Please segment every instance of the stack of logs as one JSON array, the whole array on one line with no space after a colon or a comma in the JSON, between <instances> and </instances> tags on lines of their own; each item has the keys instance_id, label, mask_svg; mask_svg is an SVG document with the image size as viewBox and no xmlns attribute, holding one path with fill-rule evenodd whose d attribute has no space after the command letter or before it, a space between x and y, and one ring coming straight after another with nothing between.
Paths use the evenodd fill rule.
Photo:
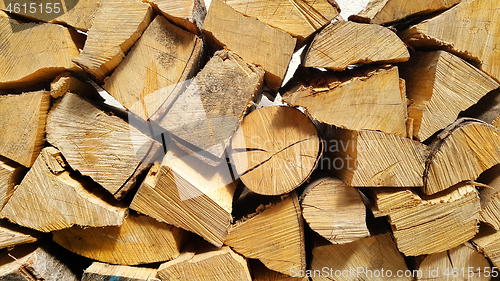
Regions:
<instances>
[{"instance_id":1,"label":"stack of logs","mask_svg":"<svg viewBox=\"0 0 500 281\"><path fill-rule=\"evenodd\" d=\"M364 10L344 21L339 15L340 7L332 0L212 0L208 9L201 0L84 0L53 3L54 13L32 12L28 1L6 0L0 3L0 280L390 280L488 280L499 275L500 251L500 10L496 0L372 0ZM289 81L283 81L293 54L303 50L299 67ZM278 105L261 106L267 98Z\"/></svg>"}]
</instances>

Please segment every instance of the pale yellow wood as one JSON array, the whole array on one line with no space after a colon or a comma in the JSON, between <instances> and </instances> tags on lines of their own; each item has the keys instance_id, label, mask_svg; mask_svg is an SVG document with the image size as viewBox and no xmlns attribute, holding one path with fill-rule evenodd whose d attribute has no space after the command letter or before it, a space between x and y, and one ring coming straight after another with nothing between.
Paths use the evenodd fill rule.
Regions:
<instances>
[{"instance_id":1,"label":"pale yellow wood","mask_svg":"<svg viewBox=\"0 0 500 281\"><path fill-rule=\"evenodd\" d=\"M147 0L146 2L150 3L153 7L157 8L160 12L172 22L179 26L184 28L192 33L196 34L200 33L201 28L206 15L205 1L201 0L180 0L176 1L166 0Z\"/></svg>"},{"instance_id":2,"label":"pale yellow wood","mask_svg":"<svg viewBox=\"0 0 500 281\"><path fill-rule=\"evenodd\" d=\"M199 61L201 56L200 51L194 48L202 41L194 35L175 26L167 21L163 16L159 15L155 18L103 86L104 89L126 108L143 119L148 120L160 107L165 101L176 98L171 96L180 82L197 70L197 65L191 65L190 60Z\"/></svg>"},{"instance_id":3,"label":"pale yellow wood","mask_svg":"<svg viewBox=\"0 0 500 281\"><path fill-rule=\"evenodd\" d=\"M400 21L408 17L427 14L437 11L447 9L460 2L462 0L435 0L431 1L427 0L416 0L412 1L400 0L371 0L364 9L357 14L349 17L350 20L362 22L366 22L383 25Z\"/></svg>"},{"instance_id":4,"label":"pale yellow wood","mask_svg":"<svg viewBox=\"0 0 500 281\"><path fill-rule=\"evenodd\" d=\"M274 271L269 269L263 264L257 260L249 260L249 263L253 279L253 281L309 281L308 277L291 277L290 274L285 274Z\"/></svg>"},{"instance_id":5,"label":"pale yellow wood","mask_svg":"<svg viewBox=\"0 0 500 281\"><path fill-rule=\"evenodd\" d=\"M14 190L15 186L21 182L22 178L25 174L26 170L16 163L6 158L0 156L0 211L6 203L10 198Z\"/></svg>"},{"instance_id":6,"label":"pale yellow wood","mask_svg":"<svg viewBox=\"0 0 500 281\"><path fill-rule=\"evenodd\" d=\"M73 76L68 72L63 72L54 79L51 84L50 89L50 93L53 98L58 98L63 96L67 92L71 92L90 99L99 99L99 94L95 88L91 84L81 81L77 78Z\"/></svg>"},{"instance_id":7,"label":"pale yellow wood","mask_svg":"<svg viewBox=\"0 0 500 281\"><path fill-rule=\"evenodd\" d=\"M322 177L306 185L301 201L302 213L305 220L309 225L311 229L315 231L333 244L345 244L370 235L369 231L366 224L366 208L358 191L353 187L345 185L340 179L329 177Z\"/></svg>"},{"instance_id":8,"label":"pale yellow wood","mask_svg":"<svg viewBox=\"0 0 500 281\"><path fill-rule=\"evenodd\" d=\"M155 164L150 170L145 180L141 185L132 202L130 208L144 214L195 233L199 235L209 242L220 247L226 238L232 219L232 203L235 187L227 163L223 162L217 167L213 167L192 156L181 150L172 144L168 147L166 155L161 164Z\"/></svg>"},{"instance_id":9,"label":"pale yellow wood","mask_svg":"<svg viewBox=\"0 0 500 281\"><path fill-rule=\"evenodd\" d=\"M394 66L388 66L383 68L357 73L353 75L331 74L323 79L317 80L313 76L311 82L300 86L296 91L291 91L283 95L283 100L291 105L304 107L315 120L328 124L348 129L357 130L363 129L376 130L401 136L406 138L406 123L407 117L405 92L400 87L398 68Z\"/></svg>"},{"instance_id":10,"label":"pale yellow wood","mask_svg":"<svg viewBox=\"0 0 500 281\"><path fill-rule=\"evenodd\" d=\"M20 225L45 232L71 227L72 225L95 226L121 225L127 211L126 205L118 203L98 185L91 181L76 175L70 175L69 171L54 173L50 170L41 153L19 186L15 190L12 196L2 210L0 216Z\"/></svg>"},{"instance_id":11,"label":"pale yellow wood","mask_svg":"<svg viewBox=\"0 0 500 281\"><path fill-rule=\"evenodd\" d=\"M238 55L245 61L253 64L262 66L266 72L265 79L268 86L276 92L280 86L295 48L296 39L284 32L269 26L253 17L246 17L221 1L223 0L213 0L211 4L203 25L203 32L207 39L212 44L224 46Z\"/></svg>"},{"instance_id":12,"label":"pale yellow wood","mask_svg":"<svg viewBox=\"0 0 500 281\"><path fill-rule=\"evenodd\" d=\"M492 123L492 125L500 129L500 116L496 118Z\"/></svg>"},{"instance_id":13,"label":"pale yellow wood","mask_svg":"<svg viewBox=\"0 0 500 281\"><path fill-rule=\"evenodd\" d=\"M407 96L411 103L408 109L408 116L414 120L413 135L416 139L425 140L454 121L458 114L476 103L489 92L499 87L500 84L491 78L484 72L456 56L444 51L418 52L406 63L401 66L401 75L406 81Z\"/></svg>"},{"instance_id":14,"label":"pale yellow wood","mask_svg":"<svg viewBox=\"0 0 500 281\"><path fill-rule=\"evenodd\" d=\"M373 24L365 24L346 21L335 21L326 26L321 32L316 35L307 52L304 63L305 67L321 67L340 71L346 69L349 65L358 64L380 63L384 62L389 63L393 63L407 61L410 57L407 49L405 45L394 32L387 28Z\"/></svg>"},{"instance_id":15,"label":"pale yellow wood","mask_svg":"<svg viewBox=\"0 0 500 281\"><path fill-rule=\"evenodd\" d=\"M78 71L78 68L71 60L79 55L79 51L72 37L75 32L60 25L29 23L21 23L12 19L0 17L0 54L0 69L2 69L2 74L0 77L0 88L11 88L25 86L52 79L62 71L67 70Z\"/></svg>"},{"instance_id":16,"label":"pale yellow wood","mask_svg":"<svg viewBox=\"0 0 500 281\"><path fill-rule=\"evenodd\" d=\"M0 222L0 249L6 248L10 248L21 244L32 243L36 242L40 238L40 234L30 229L26 228L22 228L14 224L9 223L4 221Z\"/></svg>"},{"instance_id":17,"label":"pale yellow wood","mask_svg":"<svg viewBox=\"0 0 500 281\"><path fill-rule=\"evenodd\" d=\"M304 39L320 28L327 24L332 20L339 15L340 9L338 5L332 0L259 0L255 1L245 0L225 0L224 2L240 13L250 17L254 17L263 22L271 26L284 31L300 39Z\"/></svg>"},{"instance_id":18,"label":"pale yellow wood","mask_svg":"<svg viewBox=\"0 0 500 281\"><path fill-rule=\"evenodd\" d=\"M50 105L50 95L48 91L43 91L23 93L16 95L4 95L0 96L0 120L3 120L0 124L0 144L0 155L4 156L19 163L24 166L29 167L33 164L43 146L45 133L45 125Z\"/></svg>"},{"instance_id":19,"label":"pale yellow wood","mask_svg":"<svg viewBox=\"0 0 500 281\"><path fill-rule=\"evenodd\" d=\"M107 264L99 262L93 262L83 273L82 281L111 281L115 280L126 281L151 281L155 280L157 269L153 268L141 267L136 267L121 265L115 265Z\"/></svg>"},{"instance_id":20,"label":"pale yellow wood","mask_svg":"<svg viewBox=\"0 0 500 281\"><path fill-rule=\"evenodd\" d=\"M102 82L106 76L110 74L121 61L132 46L136 42L152 20L153 12L150 5L134 0L105 0L102 4L96 14L91 27L88 31L88 36L84 47L80 55L72 61L76 63L95 78L98 82Z\"/></svg>"},{"instance_id":21,"label":"pale yellow wood","mask_svg":"<svg viewBox=\"0 0 500 281\"><path fill-rule=\"evenodd\" d=\"M500 163L491 168L481 174L481 175L476 181L487 185L480 187L479 192L480 190L481 206L481 213L480 220L486 223L492 227L496 230L500 230Z\"/></svg>"},{"instance_id":22,"label":"pale yellow wood","mask_svg":"<svg viewBox=\"0 0 500 281\"><path fill-rule=\"evenodd\" d=\"M53 232L53 240L60 245L69 250L80 255L99 261L115 264L128 265L133 265L166 261L175 258L179 255L181 247L189 236L186 231L156 220L148 216L131 213L124 220L122 225L114 227L94 228L74 226L74 227Z\"/></svg>"},{"instance_id":23,"label":"pale yellow wood","mask_svg":"<svg viewBox=\"0 0 500 281\"><path fill-rule=\"evenodd\" d=\"M316 129L308 117L297 109L290 107L271 106L261 108L252 112L244 118L239 128L233 137L231 156L235 172L249 189L259 194L266 195L280 195L290 192L307 180L314 169L320 156L320 144Z\"/></svg>"},{"instance_id":24,"label":"pale yellow wood","mask_svg":"<svg viewBox=\"0 0 500 281\"><path fill-rule=\"evenodd\" d=\"M439 15L433 18L412 26L401 34L404 41L416 47L442 47L465 58L469 58L480 62L482 69L498 81L500 80L500 52L498 52L498 44L500 44L500 34L498 30L500 27L500 13L497 0L463 0L459 4Z\"/></svg>"},{"instance_id":25,"label":"pale yellow wood","mask_svg":"<svg viewBox=\"0 0 500 281\"><path fill-rule=\"evenodd\" d=\"M500 150L497 148L500 141L500 129L496 128L491 125L475 119L459 119L445 129L431 145L431 152L427 161L426 170L424 174L424 184L423 191L427 194L433 194L463 181L474 180L484 171L492 167L500 162Z\"/></svg>"},{"instance_id":26,"label":"pale yellow wood","mask_svg":"<svg viewBox=\"0 0 500 281\"><path fill-rule=\"evenodd\" d=\"M373 210L375 217L388 216L399 251L408 256L414 256L437 253L453 248L473 238L478 230L478 226L480 207L480 201L477 190L471 184L458 187L451 188L445 192L430 196L419 195L415 190L372 189L375 199L375 206Z\"/></svg>"},{"instance_id":27,"label":"pale yellow wood","mask_svg":"<svg viewBox=\"0 0 500 281\"><path fill-rule=\"evenodd\" d=\"M437 279L445 281L461 279L462 280L490 280L492 276L488 276L483 272L487 267L491 273L491 269L487 260L482 254L478 253L476 249L469 243L465 243L449 250L433 254L426 256L418 268L420 275L416 280L422 280ZM478 270L480 267L480 273Z\"/></svg>"},{"instance_id":28,"label":"pale yellow wood","mask_svg":"<svg viewBox=\"0 0 500 281\"><path fill-rule=\"evenodd\" d=\"M264 71L261 67L246 63L233 53L229 51L222 50L215 53L211 59L189 84L186 90L178 98L159 123L161 127L166 129L169 133L195 146L197 150L202 149L201 153L195 150L191 153L197 156L202 153L206 153L213 160L205 162L215 166L225 160L225 153L230 141L231 137L237 129L244 116L260 98L259 94L263 85Z\"/></svg>"},{"instance_id":29,"label":"pale yellow wood","mask_svg":"<svg viewBox=\"0 0 500 281\"><path fill-rule=\"evenodd\" d=\"M480 233L473 238L471 242L476 246L476 248L488 258L495 267L500 267L500 233L491 228L485 227L481 227Z\"/></svg>"},{"instance_id":30,"label":"pale yellow wood","mask_svg":"<svg viewBox=\"0 0 500 281\"><path fill-rule=\"evenodd\" d=\"M160 265L157 276L163 281L185 281L189 280L198 281L227 280L231 280L252 281L248 267L247 261L228 247L226 246L219 249L213 248L203 252L198 253L192 252L186 252L182 254L176 259Z\"/></svg>"},{"instance_id":31,"label":"pale yellow wood","mask_svg":"<svg viewBox=\"0 0 500 281\"><path fill-rule=\"evenodd\" d=\"M403 271L408 270L402 255L399 252L390 234L381 234L358 240L344 245L327 244L315 246L312 252L311 275L313 281L342 280L367 280L391 280L387 277L381 278L381 272L382 268L386 274L390 270L394 279L398 271ZM411 280L413 279L405 276L396 279L399 280ZM378 279L373 271L378 271ZM360 273L356 276L358 268Z\"/></svg>"},{"instance_id":32,"label":"pale yellow wood","mask_svg":"<svg viewBox=\"0 0 500 281\"><path fill-rule=\"evenodd\" d=\"M306 267L303 224L300 207L298 201L297 196L294 191L287 197L276 203L258 209L258 212L247 217L235 223L231 228L225 244L230 246L237 252L248 258L258 259L269 269L285 274L290 274L290 268L294 266L298 270L305 270Z\"/></svg>"},{"instance_id":33,"label":"pale yellow wood","mask_svg":"<svg viewBox=\"0 0 500 281\"><path fill-rule=\"evenodd\" d=\"M66 160L73 169L77 170L83 175L89 176L117 198L122 198L130 188L136 174L136 170L143 160L140 153L136 151L142 146L148 146L155 141L143 134L123 120L115 116L109 115L93 106L91 103L72 93L66 93L64 97L54 105L47 119L47 141L60 149Z\"/></svg>"}]
</instances>

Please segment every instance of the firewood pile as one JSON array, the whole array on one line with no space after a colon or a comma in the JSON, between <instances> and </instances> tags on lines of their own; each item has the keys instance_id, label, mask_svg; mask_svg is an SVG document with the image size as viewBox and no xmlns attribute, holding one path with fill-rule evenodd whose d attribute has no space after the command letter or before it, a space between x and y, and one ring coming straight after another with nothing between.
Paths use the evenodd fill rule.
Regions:
<instances>
[{"instance_id":1,"label":"firewood pile","mask_svg":"<svg viewBox=\"0 0 500 281\"><path fill-rule=\"evenodd\" d=\"M0 9L0 280L162 280L476 280L494 280L499 275L500 251L500 4L495 0L372 0L365 9L347 19L341 18L339 5L332 0L212 0L208 7L203 0L83 0L47 1L3 0Z\"/></svg>"}]
</instances>

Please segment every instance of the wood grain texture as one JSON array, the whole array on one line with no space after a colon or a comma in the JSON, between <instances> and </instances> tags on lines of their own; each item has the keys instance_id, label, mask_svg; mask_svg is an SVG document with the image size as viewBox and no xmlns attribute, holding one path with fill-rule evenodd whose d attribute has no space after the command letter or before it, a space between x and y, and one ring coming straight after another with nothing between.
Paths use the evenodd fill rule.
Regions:
<instances>
[{"instance_id":1,"label":"wood grain texture","mask_svg":"<svg viewBox=\"0 0 500 281\"><path fill-rule=\"evenodd\" d=\"M479 252L484 254L491 262L494 266L499 267L500 265L500 232L494 230L494 229L486 227L481 227L480 231L471 241L473 245L475 245Z\"/></svg>"},{"instance_id":2,"label":"wood grain texture","mask_svg":"<svg viewBox=\"0 0 500 281\"><path fill-rule=\"evenodd\" d=\"M121 61L132 46L136 42L152 20L153 12L151 6L147 4L133 0L111 0L104 1L96 14L91 27L88 31L88 36L84 48L78 57L72 60L94 77L97 81L102 83L105 77L110 74Z\"/></svg>"},{"instance_id":3,"label":"wood grain texture","mask_svg":"<svg viewBox=\"0 0 500 281\"><path fill-rule=\"evenodd\" d=\"M450 51L464 58L470 59L480 62L482 71L483 70L498 81L500 80L500 52L498 52L498 45L500 42L500 11L496 0L464 0L452 8L433 18L412 26L401 34L402 39L409 44L415 47L439 47Z\"/></svg>"},{"instance_id":4,"label":"wood grain texture","mask_svg":"<svg viewBox=\"0 0 500 281\"><path fill-rule=\"evenodd\" d=\"M249 262L253 279L253 281L309 281L309 278L305 277L301 278L302 277L293 277L289 274L285 274L274 271L269 269L263 264L259 261L250 259Z\"/></svg>"},{"instance_id":5,"label":"wood grain texture","mask_svg":"<svg viewBox=\"0 0 500 281\"><path fill-rule=\"evenodd\" d=\"M490 226L496 230L500 230L500 165L497 164L491 168L482 173L476 181L480 183L487 185L480 187L479 191L479 195L481 199L481 213L480 220Z\"/></svg>"},{"instance_id":6,"label":"wood grain texture","mask_svg":"<svg viewBox=\"0 0 500 281\"><path fill-rule=\"evenodd\" d=\"M331 23L322 30L316 35L309 48L305 57L304 65L307 67L319 67L331 69L339 71L346 69L348 65L358 64L381 63L394 63L407 61L410 56L404 43L398 37L395 33L387 28L373 24L365 24L346 21L337 21Z\"/></svg>"},{"instance_id":7,"label":"wood grain texture","mask_svg":"<svg viewBox=\"0 0 500 281\"><path fill-rule=\"evenodd\" d=\"M267 25L253 17L246 17L221 1L223 0L214 0L211 4L203 25L203 32L208 42L213 45L221 47L223 46L237 54L245 61L257 65L262 66L266 72L265 79L268 86L276 92L280 86L295 48L296 39L284 32Z\"/></svg>"},{"instance_id":8,"label":"wood grain texture","mask_svg":"<svg viewBox=\"0 0 500 281\"><path fill-rule=\"evenodd\" d=\"M83 273L82 281L146 281L150 281L157 280L155 277L158 270L154 268L140 267L136 267L121 265L115 265L107 264L99 262L93 262Z\"/></svg>"},{"instance_id":9,"label":"wood grain texture","mask_svg":"<svg viewBox=\"0 0 500 281\"><path fill-rule=\"evenodd\" d=\"M56 77L52 82L50 86L50 92L51 96L55 99L63 96L65 93L70 92L74 93L86 98L95 100L104 101L104 99L100 96L98 92L90 83L84 82L73 76L68 72L63 72Z\"/></svg>"},{"instance_id":10,"label":"wood grain texture","mask_svg":"<svg viewBox=\"0 0 500 281\"><path fill-rule=\"evenodd\" d=\"M194 34L199 34L201 30L206 14L206 9L204 0L182 0L178 1L162 0L147 0L146 2L150 3L154 7L170 21L179 26L189 31Z\"/></svg>"},{"instance_id":11,"label":"wood grain texture","mask_svg":"<svg viewBox=\"0 0 500 281\"><path fill-rule=\"evenodd\" d=\"M16 163L6 158L0 156L0 211L10 198L14 190L15 186L20 183L26 172L26 170Z\"/></svg>"},{"instance_id":12,"label":"wood grain texture","mask_svg":"<svg viewBox=\"0 0 500 281\"><path fill-rule=\"evenodd\" d=\"M0 221L0 249L11 248L18 245L37 242L41 235L37 232L30 229L21 227L17 225L9 223L5 221Z\"/></svg>"},{"instance_id":13,"label":"wood grain texture","mask_svg":"<svg viewBox=\"0 0 500 281\"><path fill-rule=\"evenodd\" d=\"M465 110L476 103L489 92L499 87L500 84L483 72L460 58L444 51L418 52L406 63L401 66L401 76L406 82L407 96L411 103L408 109L408 116L413 119L413 137L422 141L428 138L438 131L455 121L460 112Z\"/></svg>"},{"instance_id":14,"label":"wood grain texture","mask_svg":"<svg viewBox=\"0 0 500 281\"><path fill-rule=\"evenodd\" d=\"M139 151L141 147L149 147L154 141L121 119L115 116L108 115L77 95L68 92L63 98L54 105L47 120L47 141L59 148L71 167L84 175L89 176L117 198L122 198L130 188L130 183L135 181L136 170L143 159Z\"/></svg>"},{"instance_id":15,"label":"wood grain texture","mask_svg":"<svg viewBox=\"0 0 500 281\"><path fill-rule=\"evenodd\" d=\"M258 212L247 217L235 223L231 228L225 244L231 247L237 252L248 258L258 259L269 269L285 274L290 274L290 268L294 267L298 270L305 270L306 263L305 259L304 232L300 206L296 195L294 192L280 202L263 207L259 207Z\"/></svg>"}]
</instances>

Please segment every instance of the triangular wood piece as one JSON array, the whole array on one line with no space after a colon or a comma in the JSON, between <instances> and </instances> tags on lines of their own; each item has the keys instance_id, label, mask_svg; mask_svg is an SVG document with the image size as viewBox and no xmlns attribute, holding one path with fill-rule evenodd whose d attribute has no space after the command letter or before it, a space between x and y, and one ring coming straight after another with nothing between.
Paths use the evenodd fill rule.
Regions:
<instances>
[{"instance_id":1,"label":"triangular wood piece","mask_svg":"<svg viewBox=\"0 0 500 281\"><path fill-rule=\"evenodd\" d=\"M206 9L204 0L183 0L179 1L163 0L146 0L146 2L150 3L153 7L159 10L165 17L178 26L182 27L190 32L195 34L199 34L201 30L202 25L206 15Z\"/></svg>"},{"instance_id":2,"label":"triangular wood piece","mask_svg":"<svg viewBox=\"0 0 500 281\"><path fill-rule=\"evenodd\" d=\"M437 16L413 26L400 34L404 41L415 47L439 47L444 48L460 56L480 62L481 69L500 82L500 52L498 52L498 44L500 44L500 35L498 34L500 13L497 0L464 0L457 5Z\"/></svg>"},{"instance_id":3,"label":"triangular wood piece","mask_svg":"<svg viewBox=\"0 0 500 281\"><path fill-rule=\"evenodd\" d=\"M254 18L245 16L237 12L221 0L213 0L211 4L203 25L203 32L209 43L220 47L224 46L238 55L245 61L253 64L262 66L266 72L265 79L268 86L276 92L280 87L295 48L296 40L288 34L280 30L274 28Z\"/></svg>"},{"instance_id":4,"label":"triangular wood piece","mask_svg":"<svg viewBox=\"0 0 500 281\"><path fill-rule=\"evenodd\" d=\"M230 51L217 51L212 58L190 83L186 90L178 98L160 122L160 126L175 136L193 145L208 156L199 155L201 159L210 158L204 161L214 166L220 164L225 158L226 149L229 145L231 137L237 129L244 116L259 99L259 94L263 84L264 72L262 68L246 63ZM194 155L202 154L195 151Z\"/></svg>"},{"instance_id":5,"label":"triangular wood piece","mask_svg":"<svg viewBox=\"0 0 500 281\"><path fill-rule=\"evenodd\" d=\"M291 272L287 274L280 273L269 269L261 262L257 260L252 260L252 258L249 262L250 267L253 279L253 281L309 281L309 278L305 277L290 277Z\"/></svg>"},{"instance_id":6,"label":"triangular wood piece","mask_svg":"<svg viewBox=\"0 0 500 281\"><path fill-rule=\"evenodd\" d=\"M377 130L406 137L407 103L403 86L400 82L397 66L388 66L373 70L358 72L353 72L354 76L349 74L326 74L319 78L315 75L309 83L301 85L298 89L283 94L283 100L291 105L305 107L312 118L318 121L331 125L348 129L357 130L364 129Z\"/></svg>"},{"instance_id":7,"label":"triangular wood piece","mask_svg":"<svg viewBox=\"0 0 500 281\"><path fill-rule=\"evenodd\" d=\"M54 105L47 120L47 141L60 149L66 160L73 169L79 171L83 176L88 176L101 185L118 199L122 198L130 189L135 182L137 175L145 168L142 164L143 156L141 152L144 147L149 147L154 144L154 141L131 126L117 116L108 115L77 95L68 92L62 99Z\"/></svg>"},{"instance_id":8,"label":"triangular wood piece","mask_svg":"<svg viewBox=\"0 0 500 281\"><path fill-rule=\"evenodd\" d=\"M44 159L44 155L58 154L54 147L46 147L42 152L0 213L1 216L17 224L45 232L71 227L72 225L97 226L121 225L127 211L126 207L119 204L99 186L89 180L79 176L73 176L66 170L54 172L49 169L49 164ZM45 150L54 152L45 154Z\"/></svg>"},{"instance_id":9,"label":"triangular wood piece","mask_svg":"<svg viewBox=\"0 0 500 281\"><path fill-rule=\"evenodd\" d=\"M83 274L82 281L93 281L97 280L102 281L112 281L116 280L125 281L151 281L156 280L157 269L153 268L143 267L135 267L123 265L114 265L97 262L93 262L90 267L86 268Z\"/></svg>"},{"instance_id":10,"label":"triangular wood piece","mask_svg":"<svg viewBox=\"0 0 500 281\"><path fill-rule=\"evenodd\" d=\"M426 169L424 175L424 182L423 191L427 194L432 194L436 193L463 181L470 181L474 180L484 171L500 163L500 151L497 146L500 142L500 129L496 128L491 125L475 119L471 119L461 118L446 128L430 146L431 152L426 162Z\"/></svg>"},{"instance_id":11,"label":"triangular wood piece","mask_svg":"<svg viewBox=\"0 0 500 281\"><path fill-rule=\"evenodd\" d=\"M36 242L40 238L40 234L30 229L26 228L19 227L18 225L12 224L1 220L0 225L0 249L6 248L10 248L21 244L32 243Z\"/></svg>"},{"instance_id":12,"label":"triangular wood piece","mask_svg":"<svg viewBox=\"0 0 500 281\"><path fill-rule=\"evenodd\" d=\"M498 164L493 167L482 173L480 177L476 181L486 185L479 188L480 193L481 203L481 215L480 220L486 223L492 227L496 230L500 230L500 168L500 164Z\"/></svg>"},{"instance_id":13,"label":"triangular wood piece","mask_svg":"<svg viewBox=\"0 0 500 281\"><path fill-rule=\"evenodd\" d=\"M139 38L152 19L153 11L150 5L134 0L107 0L102 3L93 20L92 26L88 31L88 36L83 49L79 56L73 60L76 63L95 78L98 82L102 83L105 77L111 73L117 65L121 62L125 55Z\"/></svg>"},{"instance_id":14,"label":"triangular wood piece","mask_svg":"<svg viewBox=\"0 0 500 281\"><path fill-rule=\"evenodd\" d=\"M24 176L26 171L22 166L10 160L0 156L0 211L10 198L14 190L15 185L19 184Z\"/></svg>"},{"instance_id":15,"label":"triangular wood piece","mask_svg":"<svg viewBox=\"0 0 500 281\"><path fill-rule=\"evenodd\" d=\"M149 119L159 109L164 102L175 100L176 87L180 87L179 83L193 76L198 69L202 54L201 39L194 35L170 23L160 15L155 18L106 82L103 87L108 92L121 104L132 112L145 120Z\"/></svg>"},{"instance_id":16,"label":"triangular wood piece","mask_svg":"<svg viewBox=\"0 0 500 281\"><path fill-rule=\"evenodd\" d=\"M24 93L17 95L4 95L0 96L0 118L2 121L0 125L0 144L0 155L4 156L19 163L24 166L31 167L41 150L45 141L44 139L45 133L45 125L50 105L50 95L48 91L43 91Z\"/></svg>"},{"instance_id":17,"label":"triangular wood piece","mask_svg":"<svg viewBox=\"0 0 500 281\"><path fill-rule=\"evenodd\" d=\"M237 11L249 17L254 17L263 22L271 26L284 31L302 40L306 38L338 16L340 12L339 6L333 0L295 0L291 1L287 0L260 0L256 1L244 0L227 0L224 2Z\"/></svg>"},{"instance_id":18,"label":"triangular wood piece","mask_svg":"<svg viewBox=\"0 0 500 281\"><path fill-rule=\"evenodd\" d=\"M189 236L189 234L183 230L156 220L148 216L131 213L124 220L122 225L114 227L95 228L81 227L75 226L71 228L53 232L53 240L60 245L69 250L77 254L96 260L113 264L132 265L167 261L177 257L180 253L180 249Z\"/></svg>"},{"instance_id":19,"label":"triangular wood piece","mask_svg":"<svg viewBox=\"0 0 500 281\"><path fill-rule=\"evenodd\" d=\"M237 252L248 258L258 259L267 267L272 270L286 274L290 274L290 268L294 267L298 270L305 270L306 263L305 258L304 233L303 224L300 207L298 201L297 196L294 192L280 202L258 209L258 212L235 223L231 228L225 244L230 246Z\"/></svg>"},{"instance_id":20,"label":"triangular wood piece","mask_svg":"<svg viewBox=\"0 0 500 281\"><path fill-rule=\"evenodd\" d=\"M144 214L195 233L199 235L209 242L220 247L226 238L232 219L232 204L235 185L230 173L228 164L224 162L216 167L211 166L188 154L172 144L168 147L167 152L161 164L155 164L150 170L131 203L130 208Z\"/></svg>"},{"instance_id":21,"label":"triangular wood piece","mask_svg":"<svg viewBox=\"0 0 500 281\"><path fill-rule=\"evenodd\" d=\"M401 77L405 79L407 96L411 103L408 109L408 116L413 119L413 137L423 141L456 120L458 114L478 102L484 95L500 86L500 84L480 70L456 56L444 51L418 52L412 56L409 62L401 65Z\"/></svg>"},{"instance_id":22,"label":"triangular wood piece","mask_svg":"<svg viewBox=\"0 0 500 281\"><path fill-rule=\"evenodd\" d=\"M349 20L372 23L377 24L384 25L397 22L409 17L414 16L428 14L437 11L447 9L460 2L462 0L436 0L432 1L424 0L416 0L409 2L405 0L371 0L362 11L355 15L350 16Z\"/></svg>"},{"instance_id":23,"label":"triangular wood piece","mask_svg":"<svg viewBox=\"0 0 500 281\"><path fill-rule=\"evenodd\" d=\"M399 251L408 256L415 256L436 253L451 249L465 242L474 237L478 230L478 226L480 207L480 201L477 190L471 184L458 187L454 187L444 192L431 196L420 195L415 191L408 189L401 190L385 189L372 189L375 199L376 206L373 210L375 217L388 215L393 231Z\"/></svg>"},{"instance_id":24,"label":"triangular wood piece","mask_svg":"<svg viewBox=\"0 0 500 281\"><path fill-rule=\"evenodd\" d=\"M311 229L315 231L333 244L345 244L361 238L368 237L370 234L366 224L366 208L357 189L346 185L339 179L331 177L322 177L308 184L302 196L301 200L302 214L305 220L309 225Z\"/></svg>"},{"instance_id":25,"label":"triangular wood piece","mask_svg":"<svg viewBox=\"0 0 500 281\"><path fill-rule=\"evenodd\" d=\"M500 232L496 231L493 229L486 226L481 226L480 232L473 238L471 242L476 246L478 250L486 256L496 268L500 267Z\"/></svg>"},{"instance_id":26,"label":"triangular wood piece","mask_svg":"<svg viewBox=\"0 0 500 281\"><path fill-rule=\"evenodd\" d=\"M407 61L410 57L407 49L405 45L394 32L384 27L373 24L365 24L346 21L337 21L331 23L316 35L307 52L304 63L305 67L318 67L331 69L339 71L346 69L349 65L358 64L381 63L393 63Z\"/></svg>"},{"instance_id":27,"label":"triangular wood piece","mask_svg":"<svg viewBox=\"0 0 500 281\"><path fill-rule=\"evenodd\" d=\"M386 233L361 239L347 244L341 245L318 243L314 248L312 252L313 258L312 257L311 269L304 275L313 277L313 280L336 280L340 281L357 280L381 280L381 269L385 274L386 281L389 276L396 277L398 272L404 272L408 269L402 256L399 252L390 234ZM399 276L398 280L414 280L410 277L403 276ZM299 274L296 270L291 276Z\"/></svg>"}]
</instances>

